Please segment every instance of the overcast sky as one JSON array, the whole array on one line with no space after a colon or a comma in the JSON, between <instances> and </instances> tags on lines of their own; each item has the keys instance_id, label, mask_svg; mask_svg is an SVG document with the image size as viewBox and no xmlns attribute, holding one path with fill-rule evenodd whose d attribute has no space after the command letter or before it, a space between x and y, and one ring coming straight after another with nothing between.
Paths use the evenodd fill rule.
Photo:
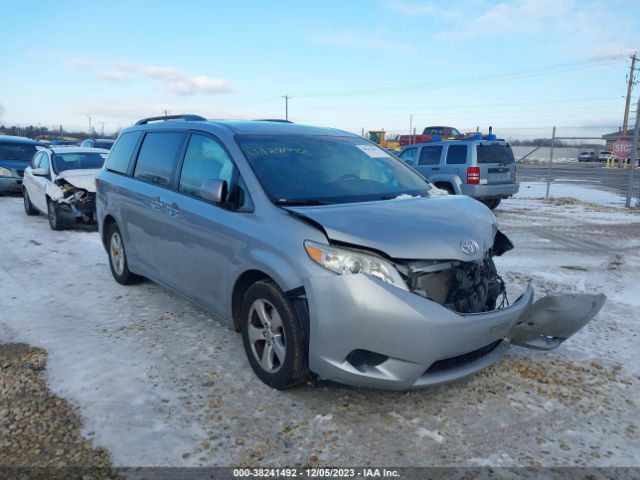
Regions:
<instances>
[{"instance_id":1,"label":"overcast sky","mask_svg":"<svg viewBox=\"0 0 640 480\"><path fill-rule=\"evenodd\" d=\"M640 2L635 0L519 0L502 2L481 0L438 2L403 0L339 1L131 1L44 1L14 2L2 8L0 102L4 107L2 123L39 124L88 129L88 114L95 128L109 133L142 117L169 113L198 113L210 118L284 118L284 95L289 95L289 118L297 122L324 125L355 131L383 128L395 132L408 132L411 114L418 130L427 125L451 125L463 130L493 127L502 135L512 137L550 136L551 126L558 125L561 135L602 134L622 124L629 56L640 44Z\"/></svg>"}]
</instances>

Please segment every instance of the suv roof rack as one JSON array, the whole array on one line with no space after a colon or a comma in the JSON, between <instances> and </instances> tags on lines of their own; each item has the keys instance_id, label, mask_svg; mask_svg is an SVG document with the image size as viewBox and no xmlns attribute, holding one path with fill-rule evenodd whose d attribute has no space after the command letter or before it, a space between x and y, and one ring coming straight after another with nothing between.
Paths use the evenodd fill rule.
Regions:
<instances>
[{"instance_id":1,"label":"suv roof rack","mask_svg":"<svg viewBox=\"0 0 640 480\"><path fill-rule=\"evenodd\" d=\"M154 121L182 120L187 121L206 121L206 118L202 117L198 115L188 114L182 114L178 115L167 115L151 117L145 118L137 121L134 125L142 125L147 124Z\"/></svg>"}]
</instances>

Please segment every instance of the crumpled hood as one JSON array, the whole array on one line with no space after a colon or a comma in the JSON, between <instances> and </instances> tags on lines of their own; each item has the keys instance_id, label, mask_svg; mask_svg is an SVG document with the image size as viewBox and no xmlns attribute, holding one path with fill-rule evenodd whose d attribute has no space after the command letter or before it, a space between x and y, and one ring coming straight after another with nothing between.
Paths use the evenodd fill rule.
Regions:
<instances>
[{"instance_id":1,"label":"crumpled hood","mask_svg":"<svg viewBox=\"0 0 640 480\"><path fill-rule=\"evenodd\" d=\"M96 193L95 179L101 169L76 169L74 170L68 170L60 172L55 179L63 179L77 188L83 189L93 193Z\"/></svg>"},{"instance_id":2,"label":"crumpled hood","mask_svg":"<svg viewBox=\"0 0 640 480\"><path fill-rule=\"evenodd\" d=\"M491 248L497 227L495 217L486 206L468 197L448 195L372 202L306 207L286 207L286 209L309 218L323 226L330 240L347 243L380 251L395 259L425 259L471 261L481 259L486 251ZM461 243L468 240L475 241L480 248L470 256L462 252Z\"/></svg>"}]
</instances>

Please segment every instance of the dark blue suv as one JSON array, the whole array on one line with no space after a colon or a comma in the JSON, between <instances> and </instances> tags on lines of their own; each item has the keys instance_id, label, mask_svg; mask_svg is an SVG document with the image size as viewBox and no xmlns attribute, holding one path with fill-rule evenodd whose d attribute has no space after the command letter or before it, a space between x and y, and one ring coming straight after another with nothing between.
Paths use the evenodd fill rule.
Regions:
<instances>
[{"instance_id":1,"label":"dark blue suv","mask_svg":"<svg viewBox=\"0 0 640 480\"><path fill-rule=\"evenodd\" d=\"M39 146L44 146L44 144L24 137L6 136L0 136L0 193L9 192L22 192L22 179L25 169L30 163Z\"/></svg>"}]
</instances>

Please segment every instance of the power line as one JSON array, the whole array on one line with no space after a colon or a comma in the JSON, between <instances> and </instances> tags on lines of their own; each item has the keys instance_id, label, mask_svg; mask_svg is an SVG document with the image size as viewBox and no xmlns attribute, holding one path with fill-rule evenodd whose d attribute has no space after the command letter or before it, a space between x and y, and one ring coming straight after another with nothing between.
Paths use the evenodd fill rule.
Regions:
<instances>
[{"instance_id":1,"label":"power line","mask_svg":"<svg viewBox=\"0 0 640 480\"><path fill-rule=\"evenodd\" d=\"M503 81L562 73L579 70L586 70L608 66L621 63L618 59L614 61L609 58L603 60L575 62L570 62L559 64L495 74L457 79L449 79L436 82L398 86L373 88L369 89L358 89L337 91L297 93L295 96L299 98L332 97L357 96L403 93L422 90L431 90L456 87L498 81Z\"/></svg>"}]
</instances>

